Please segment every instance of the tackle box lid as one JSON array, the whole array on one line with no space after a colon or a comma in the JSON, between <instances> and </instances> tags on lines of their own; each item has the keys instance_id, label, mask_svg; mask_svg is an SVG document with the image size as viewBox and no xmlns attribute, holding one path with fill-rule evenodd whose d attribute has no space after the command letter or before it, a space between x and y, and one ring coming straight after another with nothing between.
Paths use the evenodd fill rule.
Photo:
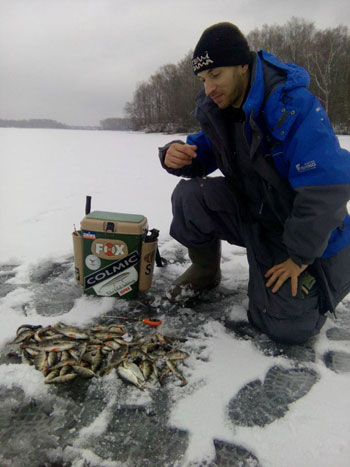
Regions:
<instances>
[{"instance_id":1,"label":"tackle box lid","mask_svg":"<svg viewBox=\"0 0 350 467\"><path fill-rule=\"evenodd\" d=\"M93 219L112 221L121 222L126 222L139 223L141 222L146 218L142 215L135 214L119 213L103 211L93 211L87 215L86 218Z\"/></svg>"},{"instance_id":2,"label":"tackle box lid","mask_svg":"<svg viewBox=\"0 0 350 467\"><path fill-rule=\"evenodd\" d=\"M111 212L103 211L91 211L81 222L81 228L84 230L90 230L100 232L105 232L109 231L113 233L136 235L141 235L148 228L147 219L144 215ZM110 230L112 226L113 230Z\"/></svg>"}]
</instances>

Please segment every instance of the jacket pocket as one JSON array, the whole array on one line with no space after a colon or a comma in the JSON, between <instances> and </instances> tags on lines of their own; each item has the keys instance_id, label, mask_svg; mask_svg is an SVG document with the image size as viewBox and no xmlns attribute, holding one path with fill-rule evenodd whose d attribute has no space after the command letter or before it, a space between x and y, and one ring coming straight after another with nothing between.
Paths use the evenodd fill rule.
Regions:
<instances>
[{"instance_id":1,"label":"jacket pocket","mask_svg":"<svg viewBox=\"0 0 350 467\"><path fill-rule=\"evenodd\" d=\"M251 274L249 286L249 293L250 303L249 307L253 307L263 313L265 313L271 317L280 320L304 320L312 316L318 316L320 303L319 290L316 283L306 296L300 289L302 276L300 276L298 283L298 293L296 297L291 296L291 289L290 280L287 280L276 293L272 293L271 289L266 287L262 271L259 279L259 271L254 278Z\"/></svg>"}]
</instances>

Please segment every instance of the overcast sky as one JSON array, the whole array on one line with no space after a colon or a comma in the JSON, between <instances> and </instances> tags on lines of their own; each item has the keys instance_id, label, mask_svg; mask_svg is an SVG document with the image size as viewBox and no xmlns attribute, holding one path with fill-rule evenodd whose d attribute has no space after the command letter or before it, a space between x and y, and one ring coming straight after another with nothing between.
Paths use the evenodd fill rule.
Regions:
<instances>
[{"instance_id":1,"label":"overcast sky","mask_svg":"<svg viewBox=\"0 0 350 467\"><path fill-rule=\"evenodd\" d=\"M146 80L164 64L178 62L194 47L203 30L210 25L220 21L229 21L237 24L245 34L264 24L285 24L293 15L314 22L316 27L322 29L350 23L350 0L0 0L0 118L16 119L33 118L49 118L70 124L96 125L102 119L109 117L121 117L126 102L131 100L137 83Z\"/></svg>"}]
</instances>

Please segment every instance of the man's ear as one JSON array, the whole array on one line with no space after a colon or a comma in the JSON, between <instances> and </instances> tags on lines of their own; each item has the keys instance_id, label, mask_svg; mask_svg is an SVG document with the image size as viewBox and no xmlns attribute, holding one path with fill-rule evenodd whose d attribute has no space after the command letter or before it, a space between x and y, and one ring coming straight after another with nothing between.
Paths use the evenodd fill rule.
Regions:
<instances>
[{"instance_id":1,"label":"man's ear","mask_svg":"<svg viewBox=\"0 0 350 467\"><path fill-rule=\"evenodd\" d=\"M248 71L249 67L249 65L247 64L243 65L241 65L242 67L242 72L245 73Z\"/></svg>"}]
</instances>

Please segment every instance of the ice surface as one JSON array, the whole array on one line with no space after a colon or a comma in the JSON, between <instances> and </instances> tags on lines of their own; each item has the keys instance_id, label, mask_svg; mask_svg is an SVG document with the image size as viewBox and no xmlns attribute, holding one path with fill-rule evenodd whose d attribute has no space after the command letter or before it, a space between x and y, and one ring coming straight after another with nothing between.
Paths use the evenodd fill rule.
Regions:
<instances>
[{"instance_id":1,"label":"ice surface","mask_svg":"<svg viewBox=\"0 0 350 467\"><path fill-rule=\"evenodd\" d=\"M242 388L236 397L231 400L228 405L229 412L229 416L233 423L237 425L248 426L263 426L285 415L288 409L288 405L307 394L313 385L318 380L318 376L315 371L304 368L300 368L285 369L275 366L268 371L263 383L259 380L252 381Z\"/></svg>"},{"instance_id":2,"label":"ice surface","mask_svg":"<svg viewBox=\"0 0 350 467\"><path fill-rule=\"evenodd\" d=\"M319 337L302 346L284 346L272 343L268 338L252 329L246 318L248 268L244 249L224 244L222 258L223 279L219 287L183 307L171 304L164 298L164 292L174 278L185 269L189 260L184 248L168 236L171 214L170 195L178 180L162 171L157 158L157 148L176 136L131 133L80 131L0 129L3 169L0 175L0 215L2 230L0 251L0 466L65 466L69 467L168 466L317 467L349 465L350 399L350 348L350 296L346 297L338 308L338 320L327 322ZM169 378L163 387L153 387L143 392L123 382L113 373L103 378L77 382L61 387L49 387L43 383L43 374L21 362L17 346L11 343L17 328L24 323L47 325L62 321L79 327L95 323L112 323L120 314L135 317L150 315L164 320L160 332L182 339L183 349L191 354L181 369L189 383L185 387L175 378ZM86 194L92 195L93 209L145 214L151 226L161 229L160 250L169 263L165 268L156 269L152 289L139 299L131 301L83 296L81 288L74 283L71 235L74 224L78 227L83 215ZM155 332L138 323L129 322L129 333ZM341 144L350 149L350 137L340 137Z\"/></svg>"}]
</instances>

